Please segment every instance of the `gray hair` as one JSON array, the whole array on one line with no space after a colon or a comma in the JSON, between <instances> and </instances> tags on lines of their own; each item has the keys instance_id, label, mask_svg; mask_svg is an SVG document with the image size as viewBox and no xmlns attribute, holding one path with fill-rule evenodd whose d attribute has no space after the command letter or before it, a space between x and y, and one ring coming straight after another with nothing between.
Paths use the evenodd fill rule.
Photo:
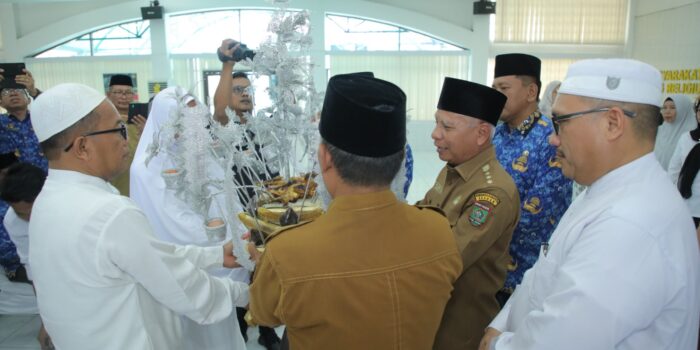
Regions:
<instances>
[{"instance_id":1,"label":"gray hair","mask_svg":"<svg viewBox=\"0 0 700 350\"><path fill-rule=\"evenodd\" d=\"M632 123L632 128L638 137L654 143L659 125L660 125L663 120L660 111L660 107L646 104L622 102L603 99L577 96L590 104L592 108L616 107L636 113L636 116L631 118Z\"/></svg>"},{"instance_id":2,"label":"gray hair","mask_svg":"<svg viewBox=\"0 0 700 350\"><path fill-rule=\"evenodd\" d=\"M393 154L383 157L370 157L355 155L342 150L330 144L326 140L322 139L320 143L324 144L331 156L331 160L338 173L342 180L351 185L367 187L389 186L402 165L404 160L405 148Z\"/></svg>"}]
</instances>

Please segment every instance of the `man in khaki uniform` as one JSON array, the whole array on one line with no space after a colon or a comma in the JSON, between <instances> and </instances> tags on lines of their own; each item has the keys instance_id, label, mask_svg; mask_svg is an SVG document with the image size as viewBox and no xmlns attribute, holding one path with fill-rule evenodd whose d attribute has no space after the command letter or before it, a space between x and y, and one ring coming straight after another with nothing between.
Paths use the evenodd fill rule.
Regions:
<instances>
[{"instance_id":1,"label":"man in khaki uniform","mask_svg":"<svg viewBox=\"0 0 700 350\"><path fill-rule=\"evenodd\" d=\"M279 232L267 242L266 249L258 262L253 283L250 288L250 309L253 319L260 324L271 326L285 324L291 349L349 349L428 349L432 344L454 282L462 269L459 254L448 223L442 215L430 209L423 209L400 202L390 190L390 183L402 164L406 142L405 123L405 95L397 86L364 74L337 75L329 81L319 127L323 139L319 147L318 156L323 181L333 199L326 213L312 222Z\"/></svg>"},{"instance_id":2,"label":"man in khaki uniform","mask_svg":"<svg viewBox=\"0 0 700 350\"><path fill-rule=\"evenodd\" d=\"M106 95L107 97L117 109L122 120L127 124L128 118L129 104L134 101L133 84L132 80L128 75L116 74L111 77L109 85L109 90ZM127 125L129 156L128 164L130 165L133 159L142 132L146 121L145 116L137 115ZM125 171L110 182L119 190L121 195L129 197L130 171Z\"/></svg>"},{"instance_id":3,"label":"man in khaki uniform","mask_svg":"<svg viewBox=\"0 0 700 350\"><path fill-rule=\"evenodd\" d=\"M488 87L462 80L445 78L435 117L437 122L432 136L441 160L448 162L439 175L434 186L420 203L439 206L447 215L462 256L463 271L455 284L455 290L446 307L434 344L434 349L453 349L468 350L477 349L485 328L500 309L495 294L503 286L510 257L508 251L512 233L519 219L520 205L517 189L512 179L498 163L491 141L493 131L506 100L504 95Z\"/></svg>"}]
</instances>

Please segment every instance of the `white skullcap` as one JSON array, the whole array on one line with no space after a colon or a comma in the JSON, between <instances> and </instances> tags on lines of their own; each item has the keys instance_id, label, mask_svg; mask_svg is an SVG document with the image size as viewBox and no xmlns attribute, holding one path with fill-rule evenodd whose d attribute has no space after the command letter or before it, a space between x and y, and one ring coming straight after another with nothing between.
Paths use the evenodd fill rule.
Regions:
<instances>
[{"instance_id":1,"label":"white skullcap","mask_svg":"<svg viewBox=\"0 0 700 350\"><path fill-rule=\"evenodd\" d=\"M559 93L615 101L653 105L661 108L662 102L662 78L660 72L651 65L633 59L589 59L576 62L570 65L565 79L560 86Z\"/></svg>"},{"instance_id":2,"label":"white skullcap","mask_svg":"<svg viewBox=\"0 0 700 350\"><path fill-rule=\"evenodd\" d=\"M85 85L73 83L63 83L55 86L43 92L30 106L31 117L33 128L40 143L64 130L71 126L80 120L93 110L105 99L105 95Z\"/></svg>"}]
</instances>

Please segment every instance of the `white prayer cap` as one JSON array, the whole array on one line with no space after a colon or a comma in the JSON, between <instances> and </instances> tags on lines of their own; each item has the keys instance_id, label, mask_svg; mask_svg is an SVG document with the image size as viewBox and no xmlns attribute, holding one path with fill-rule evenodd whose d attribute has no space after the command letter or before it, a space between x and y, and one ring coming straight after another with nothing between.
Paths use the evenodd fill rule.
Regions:
<instances>
[{"instance_id":1,"label":"white prayer cap","mask_svg":"<svg viewBox=\"0 0 700 350\"><path fill-rule=\"evenodd\" d=\"M570 65L566 77L559 90L559 94L565 94L624 102L646 104L661 107L662 103L662 78L660 72L651 65L633 59L589 59L576 62Z\"/></svg>"},{"instance_id":2,"label":"white prayer cap","mask_svg":"<svg viewBox=\"0 0 700 350\"><path fill-rule=\"evenodd\" d=\"M80 120L93 110L105 99L105 95L85 85L73 83L63 83L55 86L43 92L30 106L32 124L39 142L42 142L64 130L71 126Z\"/></svg>"}]
</instances>

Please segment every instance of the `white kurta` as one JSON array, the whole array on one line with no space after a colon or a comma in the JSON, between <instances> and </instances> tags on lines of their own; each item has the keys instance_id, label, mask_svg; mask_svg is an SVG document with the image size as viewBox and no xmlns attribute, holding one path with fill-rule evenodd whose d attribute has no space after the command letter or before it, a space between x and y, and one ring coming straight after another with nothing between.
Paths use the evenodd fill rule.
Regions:
<instances>
[{"instance_id":1,"label":"white kurta","mask_svg":"<svg viewBox=\"0 0 700 350\"><path fill-rule=\"evenodd\" d=\"M25 266L28 278L32 280L32 276L31 267L29 263L29 247L28 226L28 222L18 217L16 213L12 207L9 207L3 220L4 226L6 229L10 238L16 247L21 264Z\"/></svg>"},{"instance_id":2,"label":"white kurta","mask_svg":"<svg viewBox=\"0 0 700 350\"><path fill-rule=\"evenodd\" d=\"M247 305L247 285L227 279L212 277L201 269L223 266L222 247L178 246L156 240L145 216L128 198L118 195L117 190L102 179L76 172L50 169L45 185L35 202L29 226L30 254L40 312L47 330L58 349L182 349L181 327L178 314L183 314L198 322L213 323L228 317L235 306Z\"/></svg>"},{"instance_id":3,"label":"white kurta","mask_svg":"<svg viewBox=\"0 0 700 350\"><path fill-rule=\"evenodd\" d=\"M699 285L699 251L693 223L682 199L652 154L648 154L607 174L594 183L570 206L550 239L547 255L542 248L538 262L526 273L522 283L490 326L504 332L491 343L492 349L545 350L667 349L672 350L696 349L700 314Z\"/></svg>"},{"instance_id":4,"label":"white kurta","mask_svg":"<svg viewBox=\"0 0 700 350\"><path fill-rule=\"evenodd\" d=\"M690 133L686 133L680 137L678 143L669 163L668 172L670 178L674 184L678 184L678 179L682 166L691 150L698 142L691 138ZM695 217L700 218L700 176L696 176L691 187L691 190L693 194L690 198L685 199L685 201L688 206L692 216Z\"/></svg>"}]
</instances>

